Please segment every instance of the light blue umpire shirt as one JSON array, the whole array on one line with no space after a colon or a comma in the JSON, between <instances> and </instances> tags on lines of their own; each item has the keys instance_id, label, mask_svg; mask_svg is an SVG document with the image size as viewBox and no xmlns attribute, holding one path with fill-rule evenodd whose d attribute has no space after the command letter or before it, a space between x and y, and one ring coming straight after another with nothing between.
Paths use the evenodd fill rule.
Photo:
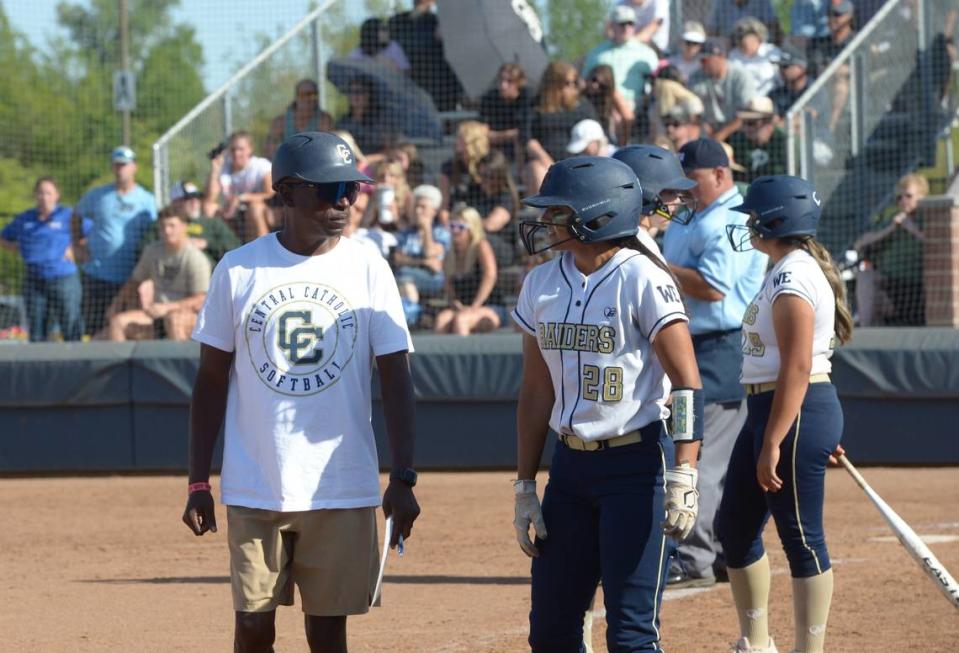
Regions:
<instances>
[{"instance_id":1,"label":"light blue umpire shirt","mask_svg":"<svg viewBox=\"0 0 959 653\"><path fill-rule=\"evenodd\" d=\"M663 244L663 255L670 264L697 270L710 286L725 296L721 301L711 302L685 296L690 332L694 335L740 329L746 308L759 291L767 264L767 256L758 251L738 252L733 250L726 233L726 224L745 224L747 216L730 208L740 205L744 199L736 187L732 187L712 203L694 214L688 224L684 225L674 221L666 228Z\"/></svg>"}]
</instances>

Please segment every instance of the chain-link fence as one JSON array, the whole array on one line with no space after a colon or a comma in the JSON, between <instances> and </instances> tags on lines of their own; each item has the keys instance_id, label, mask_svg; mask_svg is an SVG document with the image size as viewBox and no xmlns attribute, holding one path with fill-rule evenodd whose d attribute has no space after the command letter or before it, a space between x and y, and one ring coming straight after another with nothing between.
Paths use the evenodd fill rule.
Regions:
<instances>
[{"instance_id":1,"label":"chain-link fence","mask_svg":"<svg viewBox=\"0 0 959 653\"><path fill-rule=\"evenodd\" d=\"M891 281L898 270L915 281L922 228L899 216L904 203L952 176L952 124L957 102L952 70L957 0L862 0L844 14L846 3L797 0L737 4L728 0L550 0L446 0L436 3L323 0L280 29L257 24L250 4L239 2L205 15L187 0L189 24L174 21L176 2L129 1L131 69L136 72L136 106L131 115L136 181L152 195L114 192L131 170L122 151L122 114L113 110L114 72L121 66L116 1L66 4L55 19L67 38L41 49L0 15L0 89L0 187L0 225L7 225L0 254L0 336L74 338L78 328L90 337L184 337L211 267L228 249L282 227L284 213L272 193L270 157L281 141L300 130L335 130L355 144L362 169L376 180L358 196L348 233L391 261L412 328L461 333L509 327L508 315L526 271L539 260L527 256L518 236L522 195L535 192L550 162L578 153L602 153L627 143L655 143L671 149L708 132L729 141L743 184L763 173L791 171L811 179L826 202L822 238L841 262L855 249L847 270L861 324L921 323L923 284ZM237 41L256 44L236 58L235 74L212 90L199 62L228 52L202 28L213 21L239 25ZM33 183L45 174L56 177L61 203L72 209L48 222L42 207L50 182L40 183L34 202L42 215L12 220L30 206ZM748 78L751 91L737 95L724 80ZM170 243L186 240L206 256L185 255ZM871 310L866 290L870 270L875 283ZM919 167L924 177L896 182ZM289 14L295 1L277 3ZM715 74L717 57L728 65ZM76 272L70 259L85 260Z\"/></svg>"}]
</instances>

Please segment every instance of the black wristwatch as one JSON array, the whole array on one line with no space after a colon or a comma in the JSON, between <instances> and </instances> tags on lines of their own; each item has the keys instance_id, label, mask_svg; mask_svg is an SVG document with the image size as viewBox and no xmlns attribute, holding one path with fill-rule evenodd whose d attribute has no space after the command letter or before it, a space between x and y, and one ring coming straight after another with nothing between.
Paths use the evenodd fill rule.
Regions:
<instances>
[{"instance_id":1,"label":"black wristwatch","mask_svg":"<svg viewBox=\"0 0 959 653\"><path fill-rule=\"evenodd\" d=\"M416 485L418 476L416 471L411 468L399 468L391 471L390 476L390 481L399 481L407 485L412 488Z\"/></svg>"}]
</instances>

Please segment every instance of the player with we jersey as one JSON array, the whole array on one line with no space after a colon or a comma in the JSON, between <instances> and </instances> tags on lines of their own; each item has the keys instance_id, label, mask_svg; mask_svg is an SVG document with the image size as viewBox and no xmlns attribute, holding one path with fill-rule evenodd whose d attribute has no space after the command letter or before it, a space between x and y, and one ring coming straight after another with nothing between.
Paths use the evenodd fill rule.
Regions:
<instances>
[{"instance_id":1,"label":"player with we jersey","mask_svg":"<svg viewBox=\"0 0 959 653\"><path fill-rule=\"evenodd\" d=\"M754 180L743 203L732 209L750 215L745 225L728 225L727 234L734 250L756 249L768 255L772 265L743 319L742 337L743 361L741 380L747 393L748 416L734 446L717 519L717 531L726 555L730 583L741 629L741 638L733 647L734 652L773 653L777 651L767 624L770 565L763 547L762 532L771 513L789 563L792 578L795 625L794 653L821 653L832 593L833 579L823 531L824 471L832 453L841 453L842 410L829 376L834 341L849 341L853 322L845 302L844 286L828 252L815 238L822 203L809 183L797 177L776 174Z\"/></svg>"},{"instance_id":2,"label":"player with we jersey","mask_svg":"<svg viewBox=\"0 0 959 653\"><path fill-rule=\"evenodd\" d=\"M607 616L607 645L610 652L660 651L659 613L670 547L665 536L682 539L692 527L697 512L696 463L702 431L703 396L682 300L668 267L635 237L644 201L640 182L628 165L610 158L576 157L551 165L539 193L523 203L546 210L540 219L521 222L521 239L531 255L553 248L562 254L532 270L524 282L513 317L523 331L523 374L518 407L518 479L514 482L517 541L532 561L532 602L529 643L533 652L580 652L583 646L583 616L601 579ZM535 480L549 427L559 435L541 505ZM668 434L665 424L671 387L673 422ZM535 543L530 541L529 526L535 528Z\"/></svg>"}]
</instances>

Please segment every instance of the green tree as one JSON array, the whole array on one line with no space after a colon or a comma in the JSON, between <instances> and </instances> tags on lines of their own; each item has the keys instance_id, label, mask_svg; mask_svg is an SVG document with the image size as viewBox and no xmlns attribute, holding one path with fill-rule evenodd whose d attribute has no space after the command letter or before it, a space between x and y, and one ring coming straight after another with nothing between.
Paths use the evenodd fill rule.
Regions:
<instances>
[{"instance_id":1,"label":"green tree","mask_svg":"<svg viewBox=\"0 0 959 653\"><path fill-rule=\"evenodd\" d=\"M603 40L603 28L611 3L607 0L536 0L533 4L546 26L546 34L547 48L552 58L556 58L577 64L587 52Z\"/></svg>"}]
</instances>

